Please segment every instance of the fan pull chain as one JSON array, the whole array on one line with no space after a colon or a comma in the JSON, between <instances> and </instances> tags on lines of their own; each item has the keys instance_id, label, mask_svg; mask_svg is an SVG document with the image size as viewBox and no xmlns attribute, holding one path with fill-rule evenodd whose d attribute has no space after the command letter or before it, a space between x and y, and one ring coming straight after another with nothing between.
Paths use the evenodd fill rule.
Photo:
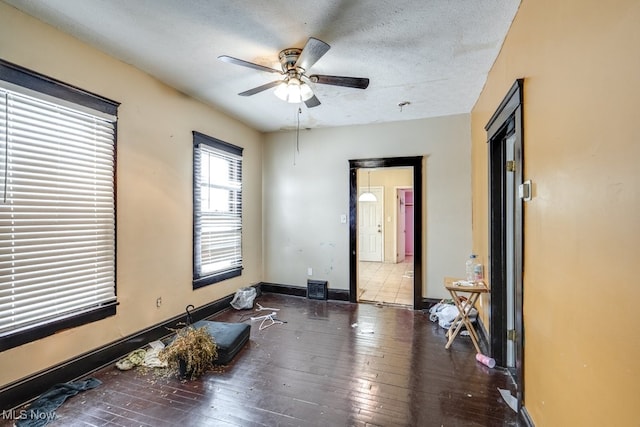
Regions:
<instances>
[{"instance_id":1,"label":"fan pull chain","mask_svg":"<svg viewBox=\"0 0 640 427\"><path fill-rule=\"evenodd\" d=\"M296 166L296 153L298 154L300 153L299 146L299 142L300 122L301 109L302 108L298 107L297 116L296 139L294 148L293 165Z\"/></svg>"}]
</instances>

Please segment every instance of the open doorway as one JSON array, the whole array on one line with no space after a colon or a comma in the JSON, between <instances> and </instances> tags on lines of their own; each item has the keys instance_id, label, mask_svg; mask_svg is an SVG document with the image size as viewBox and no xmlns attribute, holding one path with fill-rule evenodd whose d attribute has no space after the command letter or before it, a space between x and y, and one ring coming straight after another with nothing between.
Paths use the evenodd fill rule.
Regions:
<instances>
[{"instance_id":1,"label":"open doorway","mask_svg":"<svg viewBox=\"0 0 640 427\"><path fill-rule=\"evenodd\" d=\"M422 195L422 156L412 157L354 160L350 160L350 302L364 301L398 303L418 309L422 309L422 197L417 195ZM391 291L381 294L379 299L372 291L365 295L368 290L367 281L377 282L378 288L382 288L380 281L382 276L389 276L393 274L398 276L393 281L398 281L396 295L403 283L407 293L403 300L390 301ZM359 196L364 192L372 192L377 187L382 187L381 214L377 216L375 208L377 202L358 202ZM409 177L409 182L390 183L378 180L374 173L384 176L392 170L403 170ZM382 241L382 261L367 261L365 257L371 253L369 245L376 242L375 235L379 235ZM406 227L407 211L407 195L409 191L411 203L410 216L410 227ZM400 226L398 217L404 215L405 227ZM400 207L399 194L405 197ZM407 255L407 239L410 250ZM400 255L404 249L404 258ZM407 228L412 233L407 235ZM365 259L361 259L361 250L363 255Z\"/></svg>"},{"instance_id":2,"label":"open doorway","mask_svg":"<svg viewBox=\"0 0 640 427\"><path fill-rule=\"evenodd\" d=\"M359 302L380 303L413 307L413 221L407 226L407 211L413 219L413 174L410 167L393 167L391 168L362 168L358 170L358 247L357 298Z\"/></svg>"}]
</instances>

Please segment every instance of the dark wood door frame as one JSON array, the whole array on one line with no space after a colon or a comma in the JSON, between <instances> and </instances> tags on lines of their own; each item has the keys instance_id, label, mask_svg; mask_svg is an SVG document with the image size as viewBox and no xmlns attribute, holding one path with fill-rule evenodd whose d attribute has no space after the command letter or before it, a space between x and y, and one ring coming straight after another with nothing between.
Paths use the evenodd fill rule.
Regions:
<instances>
[{"instance_id":1,"label":"dark wood door frame","mask_svg":"<svg viewBox=\"0 0 640 427\"><path fill-rule=\"evenodd\" d=\"M490 320L491 354L498 364L502 366L506 365L508 332L507 328L506 259L505 180L505 149L504 142L507 136L515 135L514 155L515 163L515 188L522 184L523 176L523 114L522 110L523 100L523 79L517 79L500 105L485 127L488 136L489 180L489 281L491 288ZM514 205L515 215L514 219L515 231L514 254L515 260L515 308L514 324L515 328L515 369L512 373L517 386L518 407L521 407L524 399L524 351L523 298L523 283L522 279L523 265L523 211L521 202Z\"/></svg>"},{"instance_id":2,"label":"dark wood door frame","mask_svg":"<svg viewBox=\"0 0 640 427\"><path fill-rule=\"evenodd\" d=\"M422 166L423 156L409 157L382 158L349 160L350 170L349 230L350 236L349 242L350 288L349 302L357 302L357 270L358 266L357 253L357 200L358 196L357 175L358 169L363 168L411 167L413 171L414 213L414 253L413 257L414 263L414 300L413 309L418 310L423 308L422 294L423 290L422 279L423 274L422 257L422 203L423 199L422 180Z\"/></svg>"}]
</instances>

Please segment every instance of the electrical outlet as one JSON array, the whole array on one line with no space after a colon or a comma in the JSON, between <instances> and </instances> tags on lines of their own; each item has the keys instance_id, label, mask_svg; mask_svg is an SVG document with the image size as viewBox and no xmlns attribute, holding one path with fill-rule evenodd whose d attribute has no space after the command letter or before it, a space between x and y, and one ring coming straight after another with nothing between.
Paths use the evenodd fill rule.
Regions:
<instances>
[{"instance_id":1,"label":"electrical outlet","mask_svg":"<svg viewBox=\"0 0 640 427\"><path fill-rule=\"evenodd\" d=\"M161 307L162 303L162 298L160 297L158 297L156 301L156 305L158 308Z\"/></svg>"},{"instance_id":2,"label":"electrical outlet","mask_svg":"<svg viewBox=\"0 0 640 427\"><path fill-rule=\"evenodd\" d=\"M313 271L311 267L308 267L308 268L307 272L308 276L312 276L313 275Z\"/></svg>"}]
</instances>

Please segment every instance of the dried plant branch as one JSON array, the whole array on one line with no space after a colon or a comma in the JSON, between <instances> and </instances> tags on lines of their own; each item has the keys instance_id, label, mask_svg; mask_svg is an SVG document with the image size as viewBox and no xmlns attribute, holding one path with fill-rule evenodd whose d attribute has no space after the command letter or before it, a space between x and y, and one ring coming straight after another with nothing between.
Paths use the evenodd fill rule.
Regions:
<instances>
[{"instance_id":1,"label":"dried plant branch","mask_svg":"<svg viewBox=\"0 0 640 427\"><path fill-rule=\"evenodd\" d=\"M191 380L200 376L212 367L214 361L217 357L217 345L214 339L208 332L206 328L202 327L197 329L191 326L188 326L176 331L176 335L174 340L160 352L159 357L161 361L166 361L170 369L180 375L180 363L184 364L185 378Z\"/></svg>"}]
</instances>

